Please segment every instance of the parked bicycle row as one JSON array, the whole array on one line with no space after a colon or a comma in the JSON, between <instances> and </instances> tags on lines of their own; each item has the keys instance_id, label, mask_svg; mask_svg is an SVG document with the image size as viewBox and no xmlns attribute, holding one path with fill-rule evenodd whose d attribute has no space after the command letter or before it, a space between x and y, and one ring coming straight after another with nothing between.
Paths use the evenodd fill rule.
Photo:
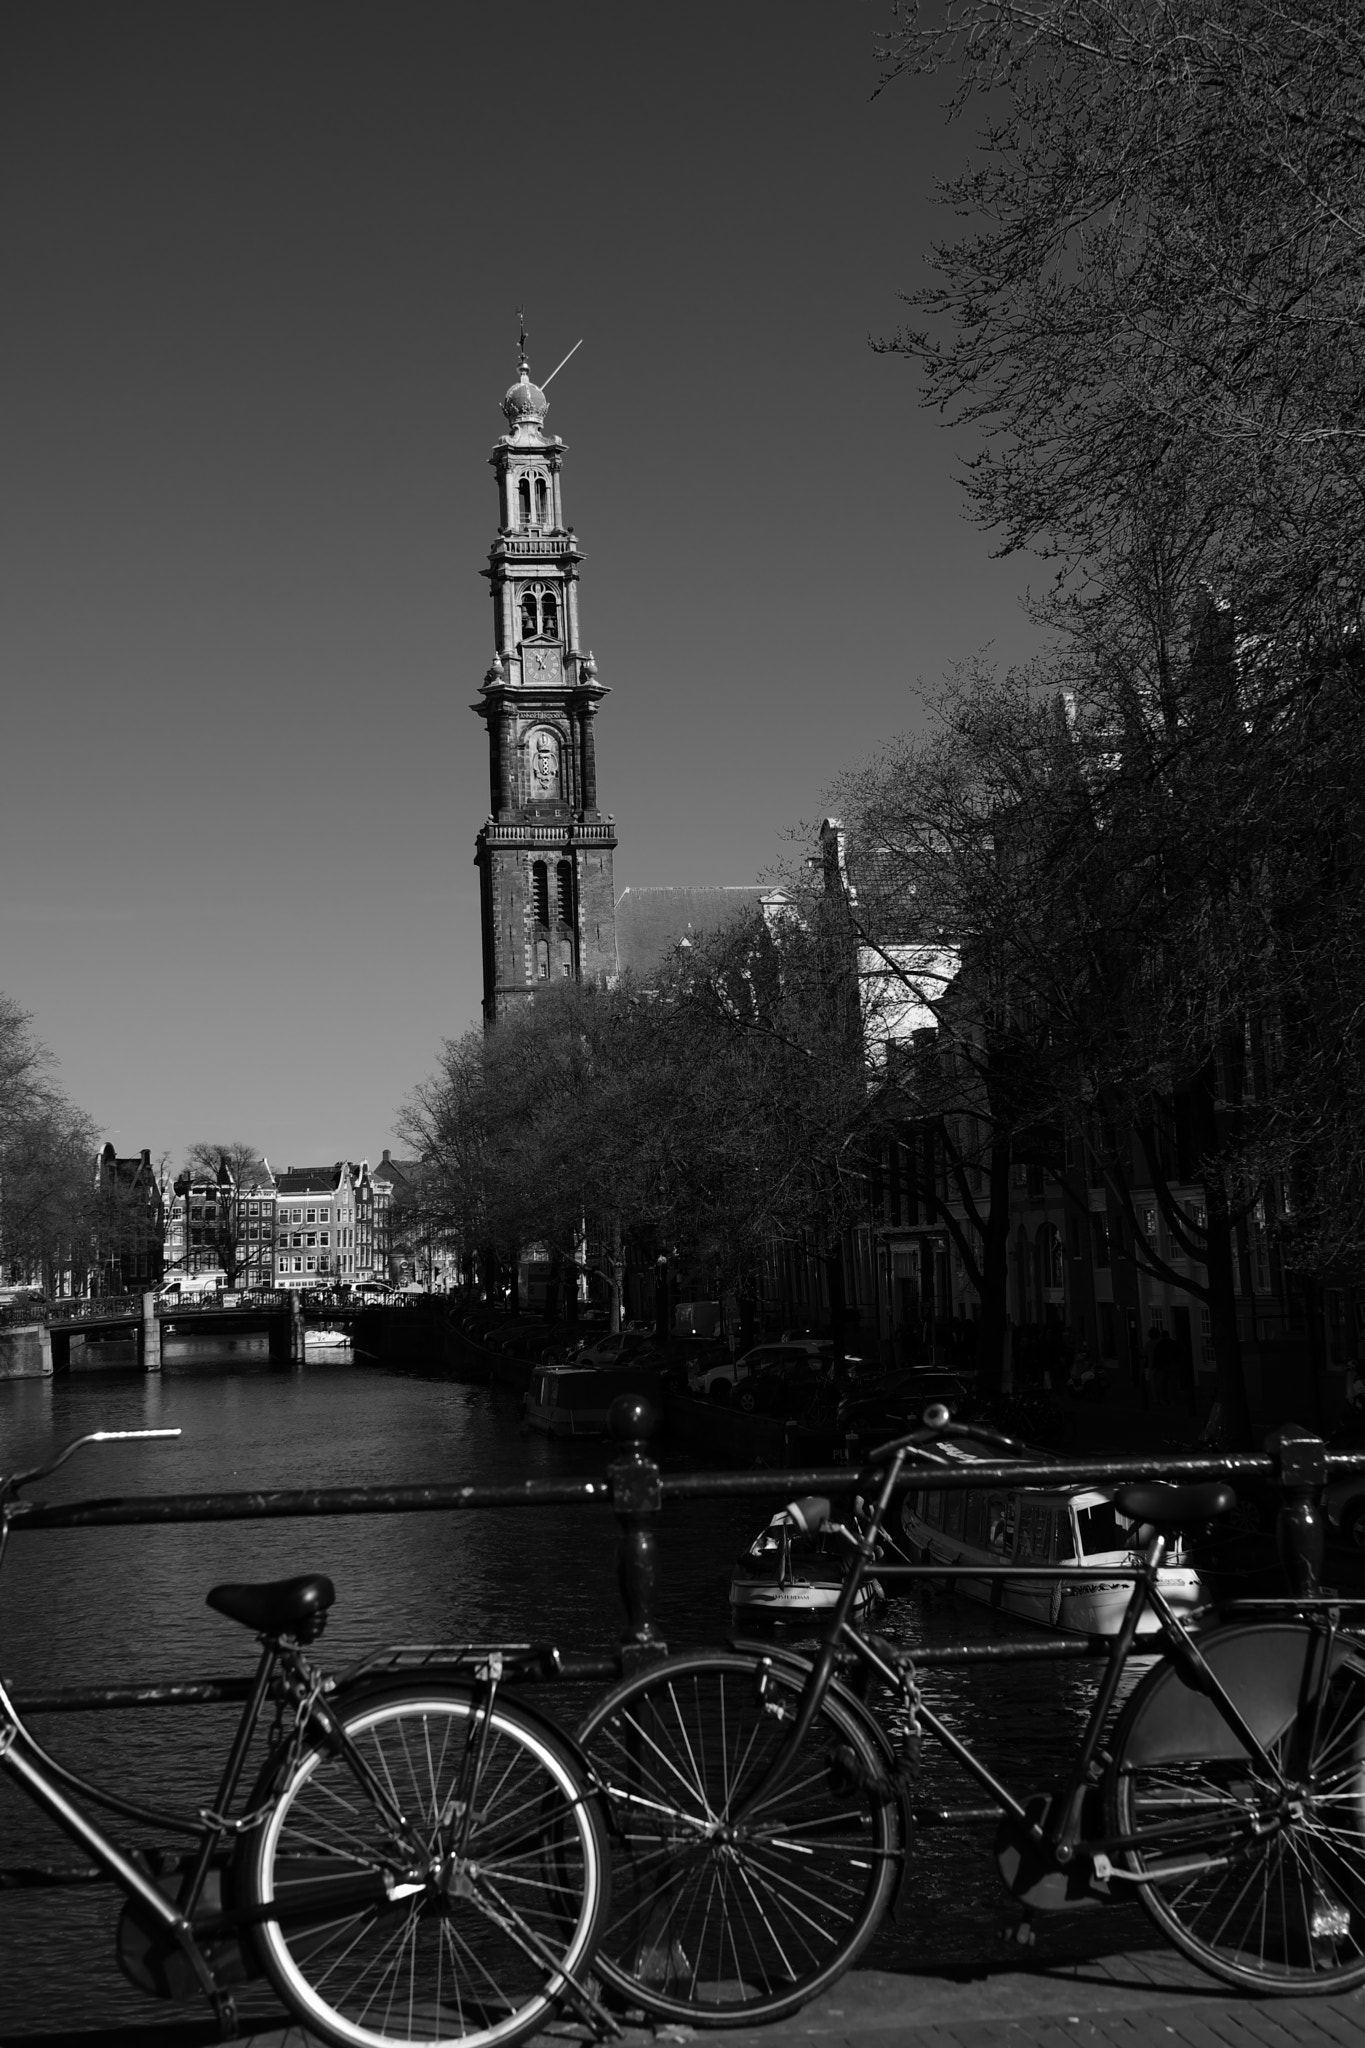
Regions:
<instances>
[{"instance_id":1,"label":"parked bicycle row","mask_svg":"<svg viewBox=\"0 0 1365 2048\"><path fill-rule=\"evenodd\" d=\"M262 1974L295 2018L340 2048L516 2043L562 2009L607 2036L623 2007L710 2027L794 2012L861 1955L898 1888L911 1886L916 1828L996 1816L995 1862L1012 1897L1030 1911L1138 1897L1165 1935L1217 1977L1266 1994L1365 1983L1365 1649L1350 1624L1364 1605L1298 1585L1293 1595L1218 1617L1176 1597L1167 1560L1175 1533L1231 1514L1236 1493L1224 1479L1118 1485L1105 1496L1131 1538L1125 1561L1010 1563L1010 1580L1127 1586L1076 1755L1055 1784L1008 1786L935 1708L931 1684L912 1654L857 1620L870 1576L895 1589L943 1572L942 1559L910 1564L892 1554L893 1505L1010 1485L1047 1487L1016 1442L975 1424L975 1466L953 1456L967 1429L936 1410L845 1477L848 1498L805 1492L782 1512L792 1535L841 1545L847 1567L813 1653L744 1643L669 1656L655 1642L646 1599L660 1478L638 1439L612 1472L628 1570L630 1668L571 1733L521 1691L566 1665L554 1644L399 1646L332 1674L316 1655L336 1589L319 1573L210 1589L209 1606L259 1640L257 1664L217 1786L177 1814L79 1776L47 1752L0 1685L0 1767L125 1895L119 1958L134 1982L167 1997L203 1992L230 2031L235 1986ZM24 1522L40 1526L24 1493L85 1442L177 1435L175 1430L99 1432L1 1488L0 1552ZM949 1810L923 1796L925 1747L932 1740L968 1775L979 1806ZM1312 1562L1304 1509L1324 1468L1320 1445L1285 1444L1279 1465ZM166 1502L68 1504L44 1524L165 1519ZM327 1511L324 1499L209 1496L212 1514ZM752 1481L673 1477L675 1494L753 1490ZM106 1831L119 1823L179 1844L154 1855ZM1118 1710L1132 1657L1158 1657ZM956 1563L957 1576L998 1580L999 1566ZM1223 1461L1259 1473L1265 1459Z\"/></svg>"}]
</instances>

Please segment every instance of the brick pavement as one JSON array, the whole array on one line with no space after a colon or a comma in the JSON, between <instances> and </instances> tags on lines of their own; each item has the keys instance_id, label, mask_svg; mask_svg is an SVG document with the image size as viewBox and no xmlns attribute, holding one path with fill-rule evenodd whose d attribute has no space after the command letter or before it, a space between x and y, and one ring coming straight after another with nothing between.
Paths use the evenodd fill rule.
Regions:
<instances>
[{"instance_id":1,"label":"brick pavement","mask_svg":"<svg viewBox=\"0 0 1365 2048\"><path fill-rule=\"evenodd\" d=\"M975 1974L959 1973L855 1971L793 2018L765 2027L702 2032L677 2027L626 2027L619 2048L664 2048L689 2039L723 2048L889 2048L892 2036L900 2048L1361 2048L1365 2041L1365 1991L1333 1997L1259 1999L1237 1996L1170 1951L1142 1951L1067 1963L1007 1964ZM205 2019L184 2017L144 2028L6 2034L0 2048L209 2048L216 2031ZM318 2048L313 2036L275 2020L262 2022L239 2035L233 2048ZM589 2037L581 2025L560 2022L537 2039L531 2048L576 2048Z\"/></svg>"}]
</instances>

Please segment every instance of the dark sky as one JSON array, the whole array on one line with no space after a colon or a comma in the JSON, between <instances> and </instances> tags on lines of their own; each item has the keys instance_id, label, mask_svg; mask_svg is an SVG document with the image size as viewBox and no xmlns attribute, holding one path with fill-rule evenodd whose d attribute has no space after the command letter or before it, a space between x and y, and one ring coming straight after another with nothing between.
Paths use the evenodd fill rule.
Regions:
<instances>
[{"instance_id":1,"label":"dark sky","mask_svg":"<svg viewBox=\"0 0 1365 2048\"><path fill-rule=\"evenodd\" d=\"M276 1165L379 1153L401 1098L476 1016L481 983L473 838L488 808L483 728L469 710L492 650L484 565L497 514L488 457L515 365L516 305L526 302L533 376L585 341L551 389L550 429L566 438L565 509L586 551L581 621L610 694L598 719L599 800L618 820L617 884L749 882L773 869L838 772L917 719L917 690L989 641L1008 660L1029 644L1017 600L1025 577L967 524L953 471L965 448L917 406L914 371L868 345L893 327L938 216L927 194L959 149L930 87L903 82L876 100L873 37L889 10L857 0L478 5L472 0L210 0L204 5L11 0L0 27L1 660L0 989L32 1011L70 1093L126 1148L180 1157L195 1138L254 1141Z\"/></svg>"}]
</instances>

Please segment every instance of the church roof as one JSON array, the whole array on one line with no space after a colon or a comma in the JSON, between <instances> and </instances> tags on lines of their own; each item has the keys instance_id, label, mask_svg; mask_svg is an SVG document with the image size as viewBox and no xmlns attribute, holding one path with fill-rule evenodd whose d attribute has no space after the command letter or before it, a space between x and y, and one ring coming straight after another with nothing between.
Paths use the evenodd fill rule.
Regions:
<instances>
[{"instance_id":1,"label":"church roof","mask_svg":"<svg viewBox=\"0 0 1365 2048\"><path fill-rule=\"evenodd\" d=\"M618 971L644 976L654 972L671 954L681 939L712 932L746 911L760 907L770 892L757 885L737 886L626 888L616 903L615 924Z\"/></svg>"}]
</instances>

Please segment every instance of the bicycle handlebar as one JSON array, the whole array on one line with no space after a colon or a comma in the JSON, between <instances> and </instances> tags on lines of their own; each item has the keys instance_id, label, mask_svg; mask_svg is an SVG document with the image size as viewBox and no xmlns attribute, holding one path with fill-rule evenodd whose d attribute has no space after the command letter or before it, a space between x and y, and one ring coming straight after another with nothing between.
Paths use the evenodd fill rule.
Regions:
<instances>
[{"instance_id":1,"label":"bicycle handlebar","mask_svg":"<svg viewBox=\"0 0 1365 2048\"><path fill-rule=\"evenodd\" d=\"M86 1444L139 1440L179 1438L182 1432L178 1426L127 1430L98 1430L74 1439L47 1464L0 1478L0 1499L9 1499L22 1487L53 1472Z\"/></svg>"}]
</instances>

